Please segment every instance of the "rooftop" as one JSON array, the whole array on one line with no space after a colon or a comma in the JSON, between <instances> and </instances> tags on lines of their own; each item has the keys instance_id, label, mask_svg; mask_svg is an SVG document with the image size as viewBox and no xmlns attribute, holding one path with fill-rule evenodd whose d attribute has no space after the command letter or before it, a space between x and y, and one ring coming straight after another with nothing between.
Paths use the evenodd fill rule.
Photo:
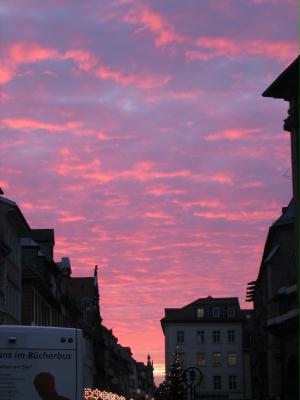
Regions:
<instances>
[{"instance_id":1,"label":"rooftop","mask_svg":"<svg viewBox=\"0 0 300 400\"><path fill-rule=\"evenodd\" d=\"M273 226L277 226L290 224L294 222L295 212L295 203L293 199L292 199L287 207L284 207L282 210L282 215L274 222Z\"/></svg>"},{"instance_id":2,"label":"rooftop","mask_svg":"<svg viewBox=\"0 0 300 400\"><path fill-rule=\"evenodd\" d=\"M38 242L50 242L54 243L55 242L54 237L54 229L32 229L31 231L31 235L32 239Z\"/></svg>"},{"instance_id":3,"label":"rooftop","mask_svg":"<svg viewBox=\"0 0 300 400\"><path fill-rule=\"evenodd\" d=\"M165 317L160 321L164 330L164 324L173 323L188 323L211 322L218 322L241 321L245 318L241 311L238 297L216 297L208 296L204 298L200 298L189 304L181 308L165 308ZM213 309L218 309L217 311ZM216 314L212 313L216 312Z\"/></svg>"},{"instance_id":4,"label":"rooftop","mask_svg":"<svg viewBox=\"0 0 300 400\"><path fill-rule=\"evenodd\" d=\"M267 97L271 97L280 99L289 100L296 97L298 93L299 87L299 55L275 80L263 93L262 96Z\"/></svg>"}]
</instances>

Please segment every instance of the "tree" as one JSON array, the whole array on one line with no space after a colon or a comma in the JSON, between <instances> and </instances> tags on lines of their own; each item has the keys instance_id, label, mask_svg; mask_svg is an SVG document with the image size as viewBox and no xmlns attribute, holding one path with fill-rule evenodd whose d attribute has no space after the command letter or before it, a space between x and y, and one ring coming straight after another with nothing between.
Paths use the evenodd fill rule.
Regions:
<instances>
[{"instance_id":1,"label":"tree","mask_svg":"<svg viewBox=\"0 0 300 400\"><path fill-rule=\"evenodd\" d=\"M156 399L161 400L184 400L184 390L182 380L182 375L183 371L181 363L179 358L176 353L174 362L172 362L170 369L165 381L161 384L160 384L158 389L156 393Z\"/></svg>"}]
</instances>

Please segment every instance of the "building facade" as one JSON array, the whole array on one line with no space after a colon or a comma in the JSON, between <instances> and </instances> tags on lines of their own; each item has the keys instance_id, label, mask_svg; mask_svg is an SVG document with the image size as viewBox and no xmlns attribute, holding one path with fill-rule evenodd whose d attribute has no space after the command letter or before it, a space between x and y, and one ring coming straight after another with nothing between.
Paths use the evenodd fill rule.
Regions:
<instances>
[{"instance_id":1,"label":"building facade","mask_svg":"<svg viewBox=\"0 0 300 400\"><path fill-rule=\"evenodd\" d=\"M288 399L297 398L298 390L298 331L299 313L298 309L296 277L297 271L295 263L294 232L294 204L292 200L288 207L283 209L281 217L270 227L263 255L258 277L256 281L252 296L254 307L255 344L252 357L253 379L253 390L255 399L268 398Z\"/></svg>"},{"instance_id":2,"label":"building facade","mask_svg":"<svg viewBox=\"0 0 300 400\"><path fill-rule=\"evenodd\" d=\"M252 310L244 311L240 309L238 298L213 298L209 296L205 298L201 298L181 308L173 309L165 309L165 316L161 321L162 326L165 337L165 356L166 374L168 373L175 353L181 361L183 368L195 367L201 370L203 379L198 391L201 399L224 398L240 400L251 398L249 370L249 363L245 355L244 341L246 320L249 328L249 322L252 317Z\"/></svg>"},{"instance_id":3,"label":"building facade","mask_svg":"<svg viewBox=\"0 0 300 400\"><path fill-rule=\"evenodd\" d=\"M0 324L19 324L21 321L21 239L30 229L24 217L16 203L4 197L0 196Z\"/></svg>"}]
</instances>

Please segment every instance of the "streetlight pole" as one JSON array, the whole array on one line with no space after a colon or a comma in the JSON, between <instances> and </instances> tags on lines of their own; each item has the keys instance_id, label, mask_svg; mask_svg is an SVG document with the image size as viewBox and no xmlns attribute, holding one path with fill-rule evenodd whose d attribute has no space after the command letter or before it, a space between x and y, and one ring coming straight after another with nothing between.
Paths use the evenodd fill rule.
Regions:
<instances>
[{"instance_id":1,"label":"streetlight pole","mask_svg":"<svg viewBox=\"0 0 300 400\"><path fill-rule=\"evenodd\" d=\"M190 367L188 368L183 370L182 377L182 381L184 385L184 400L197 400L196 397L197 396L196 391L197 388L201 383L203 379L203 375L200 369L196 367ZM188 398L188 393L190 394L190 398Z\"/></svg>"}]
</instances>

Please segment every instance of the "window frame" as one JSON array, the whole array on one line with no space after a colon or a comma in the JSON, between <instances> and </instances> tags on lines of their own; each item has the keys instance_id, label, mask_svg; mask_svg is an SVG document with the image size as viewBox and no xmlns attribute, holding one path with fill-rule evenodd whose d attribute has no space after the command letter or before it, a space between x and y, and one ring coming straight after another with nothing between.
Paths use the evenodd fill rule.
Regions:
<instances>
[{"instance_id":1,"label":"window frame","mask_svg":"<svg viewBox=\"0 0 300 400\"><path fill-rule=\"evenodd\" d=\"M237 389L237 376L235 375L229 375L228 378L228 387L229 391L236 391ZM235 379L232 379L233 378Z\"/></svg>"},{"instance_id":2,"label":"window frame","mask_svg":"<svg viewBox=\"0 0 300 400\"><path fill-rule=\"evenodd\" d=\"M234 318L236 314L236 312L235 307L230 307L232 306L228 307L227 308L227 318Z\"/></svg>"},{"instance_id":3,"label":"window frame","mask_svg":"<svg viewBox=\"0 0 300 400\"><path fill-rule=\"evenodd\" d=\"M232 329L230 330L228 330L227 333L227 339L228 343L235 343L236 341L236 331Z\"/></svg>"},{"instance_id":4,"label":"window frame","mask_svg":"<svg viewBox=\"0 0 300 400\"><path fill-rule=\"evenodd\" d=\"M182 344L180 345L184 344L185 340L185 336L184 331L180 330L182 331L176 331L176 343L178 344Z\"/></svg>"},{"instance_id":5,"label":"window frame","mask_svg":"<svg viewBox=\"0 0 300 400\"><path fill-rule=\"evenodd\" d=\"M214 390L222 390L222 376L220 375L214 375L213 378L213 386Z\"/></svg>"},{"instance_id":6,"label":"window frame","mask_svg":"<svg viewBox=\"0 0 300 400\"><path fill-rule=\"evenodd\" d=\"M212 335L212 340L214 344L218 344L221 343L221 334L220 330L213 330ZM218 340L215 339L218 338Z\"/></svg>"},{"instance_id":7,"label":"window frame","mask_svg":"<svg viewBox=\"0 0 300 400\"><path fill-rule=\"evenodd\" d=\"M215 319L220 318L221 316L221 311L220 307L212 307L212 312L211 310L212 315L212 318Z\"/></svg>"},{"instance_id":8,"label":"window frame","mask_svg":"<svg viewBox=\"0 0 300 400\"><path fill-rule=\"evenodd\" d=\"M203 307L199 307L196 309L196 313L197 319L201 319L204 318L205 314L205 311Z\"/></svg>"},{"instance_id":9,"label":"window frame","mask_svg":"<svg viewBox=\"0 0 300 400\"><path fill-rule=\"evenodd\" d=\"M204 344L205 342L205 331L203 330L197 330L196 333L196 340L197 344Z\"/></svg>"},{"instance_id":10,"label":"window frame","mask_svg":"<svg viewBox=\"0 0 300 400\"><path fill-rule=\"evenodd\" d=\"M236 367L237 365L237 353L235 352L228 352L227 355L227 365L230 367ZM235 363L231 363L231 361L230 360L232 355L234 355Z\"/></svg>"},{"instance_id":11,"label":"window frame","mask_svg":"<svg viewBox=\"0 0 300 400\"><path fill-rule=\"evenodd\" d=\"M222 353L220 352L213 352L212 355L212 366L215 367L221 367L222 365ZM215 359L217 354L219 359L217 362Z\"/></svg>"},{"instance_id":12,"label":"window frame","mask_svg":"<svg viewBox=\"0 0 300 400\"><path fill-rule=\"evenodd\" d=\"M196 357L196 361L197 367L206 367L207 365L207 356L205 352L197 352ZM201 363L203 364L199 363L199 355L203 355L203 361L205 362Z\"/></svg>"}]
</instances>

